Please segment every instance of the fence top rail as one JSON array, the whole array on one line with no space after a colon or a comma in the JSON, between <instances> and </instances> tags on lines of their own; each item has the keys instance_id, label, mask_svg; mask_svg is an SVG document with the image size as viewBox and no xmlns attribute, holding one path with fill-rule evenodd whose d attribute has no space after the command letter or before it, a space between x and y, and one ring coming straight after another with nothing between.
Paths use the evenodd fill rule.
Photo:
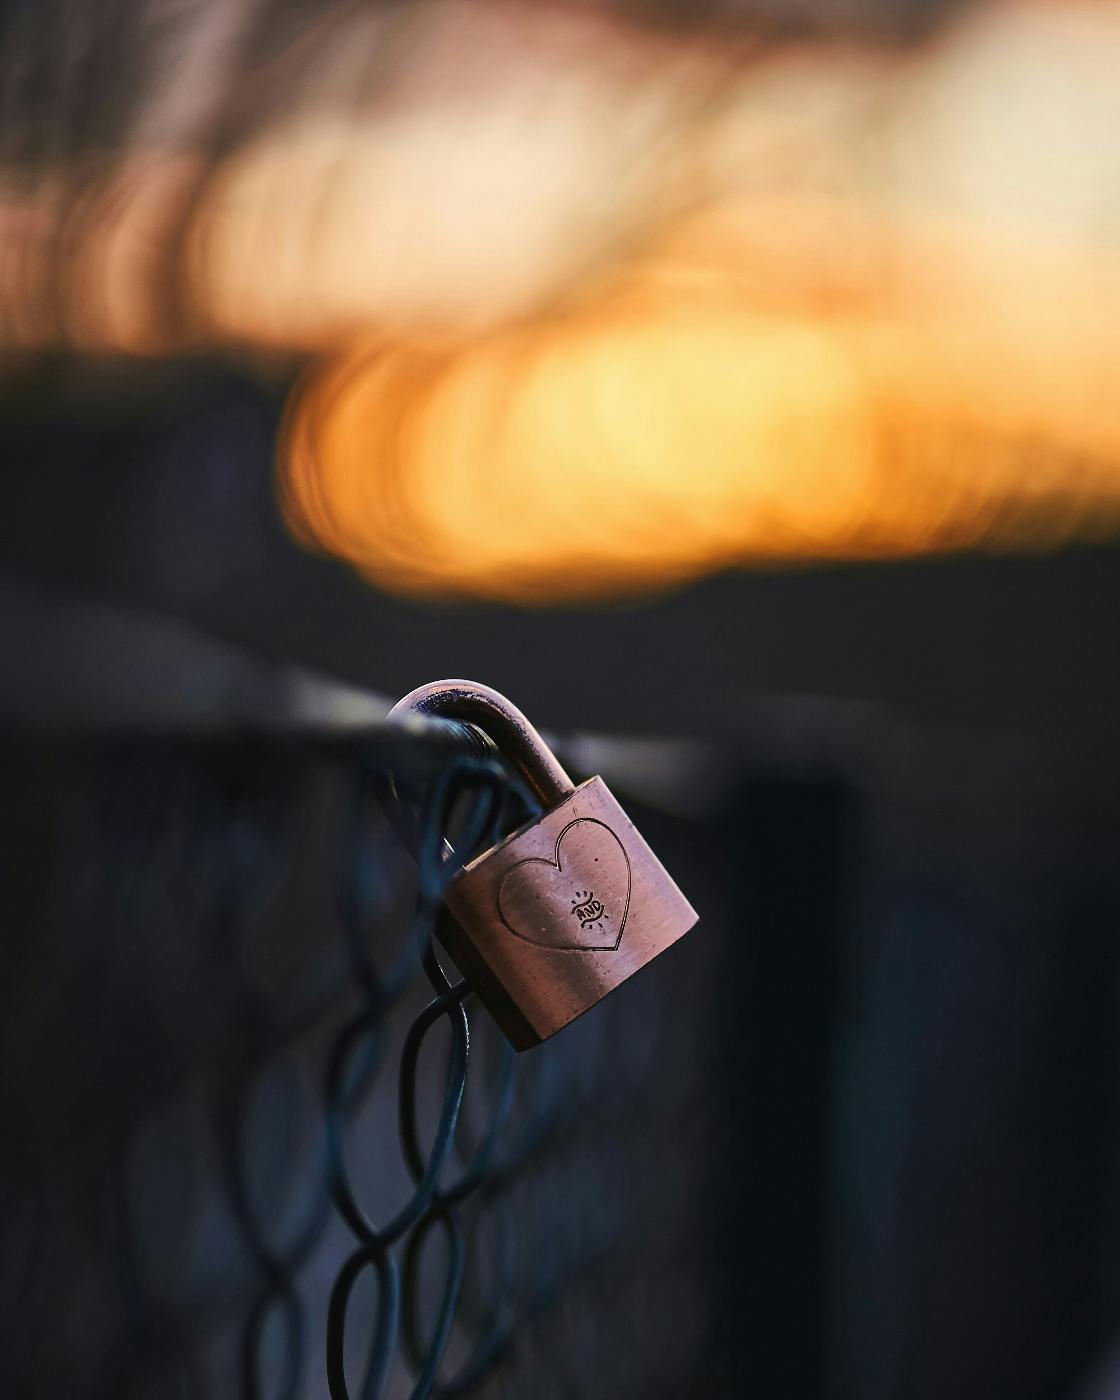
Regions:
<instances>
[{"instance_id":1,"label":"fence top rail","mask_svg":"<svg viewBox=\"0 0 1120 1400\"><path fill-rule=\"evenodd\" d=\"M39 740L78 748L111 745L198 748L276 746L350 758L358 752L371 765L390 764L404 738L414 772L430 758L437 770L451 752L478 753L470 728L458 720L416 715L403 724L386 722L396 700L213 636L185 619L0 583L0 654L4 659L0 698L0 729L20 742ZM726 768L713 747L690 741L579 734L560 737L546 732L545 737L580 773L598 772L654 805L681 812L708 805L718 786L712 779Z\"/></svg>"}]
</instances>

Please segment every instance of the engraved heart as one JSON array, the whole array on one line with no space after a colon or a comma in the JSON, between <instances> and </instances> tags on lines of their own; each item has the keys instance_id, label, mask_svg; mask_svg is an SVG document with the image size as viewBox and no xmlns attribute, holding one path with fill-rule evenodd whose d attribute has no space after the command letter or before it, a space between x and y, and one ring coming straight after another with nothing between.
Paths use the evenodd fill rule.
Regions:
<instances>
[{"instance_id":1,"label":"engraved heart","mask_svg":"<svg viewBox=\"0 0 1120 1400\"><path fill-rule=\"evenodd\" d=\"M622 842L605 823L590 817L574 819L558 835L553 859L533 857L518 862L507 871L498 886L497 901L499 918L509 931L522 940L549 949L571 951L614 951L621 943L629 908L631 889L631 866Z\"/></svg>"}]
</instances>

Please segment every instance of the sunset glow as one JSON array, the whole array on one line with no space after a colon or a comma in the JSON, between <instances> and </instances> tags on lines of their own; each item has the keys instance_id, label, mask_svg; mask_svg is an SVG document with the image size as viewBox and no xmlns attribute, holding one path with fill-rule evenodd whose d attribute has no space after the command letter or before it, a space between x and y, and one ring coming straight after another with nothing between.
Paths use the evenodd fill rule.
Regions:
<instances>
[{"instance_id":1,"label":"sunset glow","mask_svg":"<svg viewBox=\"0 0 1120 1400\"><path fill-rule=\"evenodd\" d=\"M449 3L420 5L405 36L408 61L376 101L340 106L314 91L208 164L189 149L131 149L70 200L63 172L33 187L0 178L0 340L10 349L64 344L89 352L162 354L211 346L304 359L280 444L280 492L294 532L389 588L543 602L657 588L725 567L977 548L1033 549L1115 533L1120 515L1120 5L981 5L921 50L890 53L823 43L741 55L700 35L672 42L587 14ZM486 83L464 76L462 52L490 54ZM385 37L368 25L352 42L375 47ZM65 208L67 238L45 239Z\"/></svg>"}]
</instances>

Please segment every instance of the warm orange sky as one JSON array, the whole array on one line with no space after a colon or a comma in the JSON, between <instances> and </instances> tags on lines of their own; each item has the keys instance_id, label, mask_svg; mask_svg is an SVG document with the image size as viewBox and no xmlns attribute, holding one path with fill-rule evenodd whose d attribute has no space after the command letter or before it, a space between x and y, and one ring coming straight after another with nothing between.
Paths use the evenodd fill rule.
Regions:
<instances>
[{"instance_id":1,"label":"warm orange sky","mask_svg":"<svg viewBox=\"0 0 1120 1400\"><path fill-rule=\"evenodd\" d=\"M201 345L305 354L310 365L290 404L280 466L284 506L296 532L393 588L541 599L642 589L732 565L974 547L1033 548L1116 531L1120 511L1120 4L980 5L919 52L889 53L828 44L751 56L722 45L637 34L588 15L458 2L415 11L392 79L365 102L353 76L345 103L327 100L334 69L211 166L190 148L190 104L152 141L142 131L75 195L65 170L0 181L0 342L154 354Z\"/></svg>"}]
</instances>

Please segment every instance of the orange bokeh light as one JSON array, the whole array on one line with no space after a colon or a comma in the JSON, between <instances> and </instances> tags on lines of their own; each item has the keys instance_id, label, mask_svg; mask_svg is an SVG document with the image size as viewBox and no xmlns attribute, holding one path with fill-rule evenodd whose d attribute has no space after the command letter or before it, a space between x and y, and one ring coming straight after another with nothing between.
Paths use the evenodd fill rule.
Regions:
<instances>
[{"instance_id":1,"label":"orange bokeh light","mask_svg":"<svg viewBox=\"0 0 1120 1400\"><path fill-rule=\"evenodd\" d=\"M0 350L58 344L90 352L165 354L214 346L253 357L298 355L310 362L290 401L279 459L282 505L295 533L390 588L538 602L642 591L737 565L892 557L936 550L1038 548L1117 532L1120 507L1120 3L982 3L922 47L892 52L836 42L748 49L718 33L652 34L581 8L425 0L322 29L314 72L304 75L297 48L276 61L296 95L205 157L206 91L187 53L169 95L161 144L140 141L72 171L0 172ZM392 35L396 60L368 94L358 78Z\"/></svg>"},{"instance_id":2,"label":"orange bokeh light","mask_svg":"<svg viewBox=\"0 0 1120 1400\"><path fill-rule=\"evenodd\" d=\"M819 289L761 303L751 287L761 262L735 245L737 211L718 208L584 305L448 350L371 345L312 370L294 398L282 447L283 497L288 518L302 537L342 556L386 587L548 601L666 585L714 569L759 562L882 557L977 547L1030 548L1113 531L1120 520L1120 342L1099 289L1120 284L1115 265L1083 265L1074 278L1036 253L1023 255L1012 272L1006 243L986 251L949 234L908 239L909 269L894 261L891 292L876 284L829 298ZM774 261L797 258L799 210L791 210ZM1004 276L994 286L985 269L998 256ZM781 214L772 205L767 226L772 237Z\"/></svg>"}]
</instances>

